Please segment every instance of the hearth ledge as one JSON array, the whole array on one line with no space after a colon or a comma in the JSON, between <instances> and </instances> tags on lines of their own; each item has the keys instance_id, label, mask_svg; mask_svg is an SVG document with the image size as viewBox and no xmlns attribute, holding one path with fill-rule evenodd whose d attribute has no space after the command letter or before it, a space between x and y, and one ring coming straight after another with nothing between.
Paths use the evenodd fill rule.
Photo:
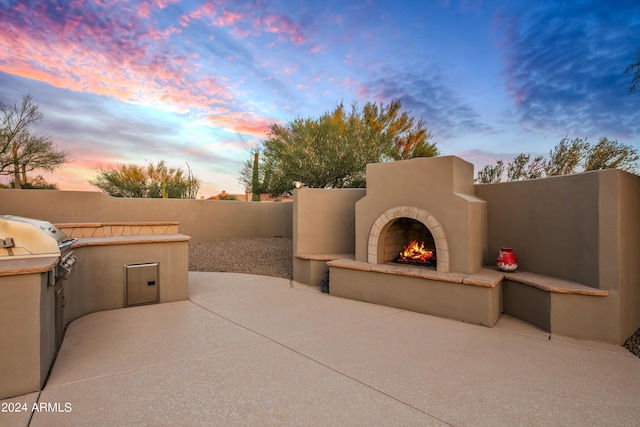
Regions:
<instances>
[{"instance_id":1,"label":"hearth ledge","mask_svg":"<svg viewBox=\"0 0 640 427\"><path fill-rule=\"evenodd\" d=\"M326 263L330 267L334 267L355 270L376 272L385 274L400 275L408 277L414 277L453 283L492 288L497 286L503 279L503 274L497 271L483 268L477 272L470 275L459 273L445 273L418 267L383 264L375 264L347 259L337 259Z\"/></svg>"}]
</instances>

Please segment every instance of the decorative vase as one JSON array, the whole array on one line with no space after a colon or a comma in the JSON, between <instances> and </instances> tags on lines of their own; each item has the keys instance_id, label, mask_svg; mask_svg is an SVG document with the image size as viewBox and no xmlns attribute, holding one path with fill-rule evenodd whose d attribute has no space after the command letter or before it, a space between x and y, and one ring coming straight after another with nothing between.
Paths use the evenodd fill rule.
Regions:
<instances>
[{"instance_id":1,"label":"decorative vase","mask_svg":"<svg viewBox=\"0 0 640 427\"><path fill-rule=\"evenodd\" d=\"M518 266L515 254L512 248L502 248L499 252L498 258L496 263L497 267L500 271L508 272L512 272L516 270Z\"/></svg>"}]
</instances>

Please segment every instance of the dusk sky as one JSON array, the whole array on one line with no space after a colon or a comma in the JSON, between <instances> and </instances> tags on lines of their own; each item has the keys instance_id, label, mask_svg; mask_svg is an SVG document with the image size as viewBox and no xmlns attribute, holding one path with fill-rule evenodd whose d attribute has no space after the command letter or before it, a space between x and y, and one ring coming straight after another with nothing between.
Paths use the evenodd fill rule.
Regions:
<instances>
[{"instance_id":1,"label":"dusk sky","mask_svg":"<svg viewBox=\"0 0 640 427\"><path fill-rule=\"evenodd\" d=\"M224 190L230 193L245 192L237 177L250 148L264 139L270 125L304 117L317 117L339 104L402 101L403 109L426 121L442 154L459 156L475 164L475 170L500 158L508 161L521 152L544 155L564 137L581 137L593 142L604 136L640 150L640 93L628 94L632 75L624 72L640 49L640 1L483 1L479 0L353 1L100 0L96 1L0 0L0 99L12 103L31 93L45 118L34 130L50 136L59 149L68 151L73 161L46 178L64 190L98 190L89 184L100 167L166 161L169 165L191 170L202 182L200 193L207 198Z\"/></svg>"}]
</instances>

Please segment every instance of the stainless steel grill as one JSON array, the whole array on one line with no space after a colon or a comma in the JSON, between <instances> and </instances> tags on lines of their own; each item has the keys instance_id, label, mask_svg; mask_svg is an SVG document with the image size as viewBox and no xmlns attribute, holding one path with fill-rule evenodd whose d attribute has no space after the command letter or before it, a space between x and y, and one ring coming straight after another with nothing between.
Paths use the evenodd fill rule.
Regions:
<instances>
[{"instance_id":1,"label":"stainless steel grill","mask_svg":"<svg viewBox=\"0 0 640 427\"><path fill-rule=\"evenodd\" d=\"M71 238L51 223L46 221L10 215L0 215L0 260L21 259L43 257L59 257L59 261L56 267L56 278L66 278L70 275L77 260L71 248L76 239Z\"/></svg>"}]
</instances>

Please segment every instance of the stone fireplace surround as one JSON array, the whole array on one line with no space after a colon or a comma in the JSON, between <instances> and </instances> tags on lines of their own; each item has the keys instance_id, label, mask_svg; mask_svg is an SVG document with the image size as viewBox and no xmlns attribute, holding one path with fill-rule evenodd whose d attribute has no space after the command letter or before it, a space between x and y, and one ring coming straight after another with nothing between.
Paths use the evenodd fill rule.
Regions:
<instances>
[{"instance_id":1,"label":"stone fireplace surround","mask_svg":"<svg viewBox=\"0 0 640 427\"><path fill-rule=\"evenodd\" d=\"M399 252L398 248L407 243L405 238L399 245L389 245L384 242L390 238L390 233L399 220L406 219L414 220L423 225L428 230L428 234L432 237L438 259L437 267L437 271L445 272L449 272L449 266L448 247L446 237L443 228L437 220L426 211L418 208L403 206L388 210L376 219L369 235L368 244L368 262L373 264L392 262L392 258L387 252L391 252L390 246L395 250L392 252Z\"/></svg>"}]
</instances>

